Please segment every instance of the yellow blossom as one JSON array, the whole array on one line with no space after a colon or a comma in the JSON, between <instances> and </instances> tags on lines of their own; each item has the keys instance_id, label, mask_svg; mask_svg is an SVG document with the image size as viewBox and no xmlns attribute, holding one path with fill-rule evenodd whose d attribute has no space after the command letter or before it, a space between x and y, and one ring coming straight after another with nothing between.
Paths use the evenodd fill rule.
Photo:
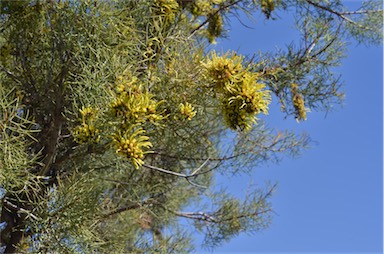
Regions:
<instances>
[{"instance_id":1,"label":"yellow blossom","mask_svg":"<svg viewBox=\"0 0 384 254\"><path fill-rule=\"evenodd\" d=\"M260 75L261 74L250 71L247 67L243 67L242 63L244 58L235 54L228 53L220 57L213 53L211 58L207 62L202 64L206 70L208 78L213 84L213 89L221 99L224 118L226 125L232 129L248 130L257 120L256 116L260 113L268 114L268 106L271 101L270 91L265 89L265 84L259 83Z\"/></svg>"},{"instance_id":2,"label":"yellow blossom","mask_svg":"<svg viewBox=\"0 0 384 254\"><path fill-rule=\"evenodd\" d=\"M167 22L171 23L175 20L176 14L179 8L179 5L177 1L175 0L155 0L154 2L154 6L156 10L157 14L158 14L164 17Z\"/></svg>"},{"instance_id":3,"label":"yellow blossom","mask_svg":"<svg viewBox=\"0 0 384 254\"><path fill-rule=\"evenodd\" d=\"M193 3L191 13L196 16L205 15L208 13L210 13L212 10L213 6L211 2L212 1L202 0L197 0Z\"/></svg>"},{"instance_id":4,"label":"yellow blossom","mask_svg":"<svg viewBox=\"0 0 384 254\"><path fill-rule=\"evenodd\" d=\"M153 123L161 120L165 118L161 113L157 112L157 107L162 102L158 102L153 99L153 95L143 88L142 84L138 81L139 80L135 77L128 76L120 78L116 81L116 93L112 93L114 98L111 103L110 106L114 115L118 117L122 117L124 123L129 123L133 124L138 123L142 123L148 120Z\"/></svg>"},{"instance_id":5,"label":"yellow blossom","mask_svg":"<svg viewBox=\"0 0 384 254\"><path fill-rule=\"evenodd\" d=\"M292 101L295 111L295 113L297 121L303 120L307 120L306 113L308 110L305 106L305 104L303 96L298 91L298 85L294 83L292 83L291 86Z\"/></svg>"},{"instance_id":6,"label":"yellow blossom","mask_svg":"<svg viewBox=\"0 0 384 254\"><path fill-rule=\"evenodd\" d=\"M97 110L91 107L84 107L84 106L78 111L80 111L81 119L81 124L77 126L73 129L73 136L76 142L79 143L92 142L96 143L100 141L100 136L98 135L100 131L95 127L96 114Z\"/></svg>"},{"instance_id":7,"label":"yellow blossom","mask_svg":"<svg viewBox=\"0 0 384 254\"><path fill-rule=\"evenodd\" d=\"M83 123L79 126L75 127L73 134L74 137L76 142L80 144L85 143L90 141L96 143L98 143L100 139L100 136L98 135L100 131L93 126L86 123Z\"/></svg>"},{"instance_id":8,"label":"yellow blossom","mask_svg":"<svg viewBox=\"0 0 384 254\"><path fill-rule=\"evenodd\" d=\"M80 115L81 114L83 119L86 120L84 119L88 119L90 120L94 118L95 116L96 110L91 107L84 107L84 105L80 111Z\"/></svg>"},{"instance_id":9,"label":"yellow blossom","mask_svg":"<svg viewBox=\"0 0 384 254\"><path fill-rule=\"evenodd\" d=\"M184 119L191 120L196 115L196 111L195 111L193 106L189 103L188 102L180 104L180 112Z\"/></svg>"},{"instance_id":10,"label":"yellow blossom","mask_svg":"<svg viewBox=\"0 0 384 254\"><path fill-rule=\"evenodd\" d=\"M227 53L222 56L218 56L214 51L209 59L201 65L206 69L208 75L213 81L217 89L231 90L231 84L242 78L242 73L245 71L242 65L243 57L240 56L233 53Z\"/></svg>"},{"instance_id":11,"label":"yellow blossom","mask_svg":"<svg viewBox=\"0 0 384 254\"><path fill-rule=\"evenodd\" d=\"M145 154L150 153L150 151L145 151L143 150L152 147L151 143L148 136L142 135L146 131L140 128L134 131L131 129L124 134L125 135L117 134L114 137L114 141L116 145L116 153L117 153L131 160L135 168L139 168L144 163L143 159ZM132 135L126 134L131 131L133 131Z\"/></svg>"},{"instance_id":12,"label":"yellow blossom","mask_svg":"<svg viewBox=\"0 0 384 254\"><path fill-rule=\"evenodd\" d=\"M207 37L208 37L210 43L215 43L215 39L221 35L223 28L223 20L221 15L219 11L218 13L218 9L213 9L211 13L209 14L208 15L208 19L209 19L207 31L208 35Z\"/></svg>"}]
</instances>

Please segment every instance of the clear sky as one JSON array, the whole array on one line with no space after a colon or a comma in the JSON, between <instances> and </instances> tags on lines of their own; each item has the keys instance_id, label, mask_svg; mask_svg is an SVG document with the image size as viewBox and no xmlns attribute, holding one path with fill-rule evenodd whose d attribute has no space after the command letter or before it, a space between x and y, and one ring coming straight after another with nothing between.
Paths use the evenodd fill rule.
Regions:
<instances>
[{"instance_id":1,"label":"clear sky","mask_svg":"<svg viewBox=\"0 0 384 254\"><path fill-rule=\"evenodd\" d=\"M279 182L278 188L271 200L276 213L270 228L258 234L250 236L242 235L214 250L215 253L381 253L383 249L383 130L383 46L374 46L366 47L352 42L348 47L348 55L336 72L341 74L345 84L346 98L343 106L327 115L323 112L310 112L306 122L298 124L293 117L284 119L275 101L268 116L264 118L270 127L283 130L288 129L294 130L298 133L307 132L316 143L298 159L286 158L277 165L269 164L256 169L252 177L254 183L262 184L267 180ZM232 49L249 56L260 50L274 50L276 45L282 47L297 39L297 35L290 20L283 16L281 20L264 22L262 19L255 24L242 20L256 29L248 29L233 19L231 25L231 31L228 39L220 40L216 46L217 50ZM219 179L227 182L233 192L245 193L244 181L250 181L249 177L238 177L233 179Z\"/></svg>"}]
</instances>

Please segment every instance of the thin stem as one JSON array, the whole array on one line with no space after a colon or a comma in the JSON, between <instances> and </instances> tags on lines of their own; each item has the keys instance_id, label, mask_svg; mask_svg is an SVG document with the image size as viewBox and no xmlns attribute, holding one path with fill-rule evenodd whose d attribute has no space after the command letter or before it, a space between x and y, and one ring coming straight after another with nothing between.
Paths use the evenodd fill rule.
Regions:
<instances>
[{"instance_id":1,"label":"thin stem","mask_svg":"<svg viewBox=\"0 0 384 254\"><path fill-rule=\"evenodd\" d=\"M21 84L22 84L22 82L19 77L18 77L12 72L5 68L4 66L0 65L0 71L3 71L4 72L11 78L15 81Z\"/></svg>"},{"instance_id":2,"label":"thin stem","mask_svg":"<svg viewBox=\"0 0 384 254\"><path fill-rule=\"evenodd\" d=\"M191 36L196 32L206 25L214 16L218 15L218 13L224 10L241 2L241 0L237 0L236 2L230 3L226 5L222 6L211 15L199 25L199 26L192 30L191 35L189 36Z\"/></svg>"},{"instance_id":3,"label":"thin stem","mask_svg":"<svg viewBox=\"0 0 384 254\"><path fill-rule=\"evenodd\" d=\"M38 220L38 217L36 216L30 211L20 207L10 202L6 199L5 200L4 198L3 203L6 205L10 208L18 212L18 213L22 213L27 215L28 218L28 216L36 220Z\"/></svg>"},{"instance_id":4,"label":"thin stem","mask_svg":"<svg viewBox=\"0 0 384 254\"><path fill-rule=\"evenodd\" d=\"M319 4L310 0L306 0L306 2L313 6L331 13L352 24L366 30L374 31L370 28L362 25L351 19L344 15L349 15L354 13L352 12L347 13L343 12L339 12L332 10L332 9L325 6Z\"/></svg>"},{"instance_id":5,"label":"thin stem","mask_svg":"<svg viewBox=\"0 0 384 254\"><path fill-rule=\"evenodd\" d=\"M338 12L342 15L353 15L362 14L377 13L383 12L383 10L363 10L359 11L354 11L342 12Z\"/></svg>"}]
</instances>

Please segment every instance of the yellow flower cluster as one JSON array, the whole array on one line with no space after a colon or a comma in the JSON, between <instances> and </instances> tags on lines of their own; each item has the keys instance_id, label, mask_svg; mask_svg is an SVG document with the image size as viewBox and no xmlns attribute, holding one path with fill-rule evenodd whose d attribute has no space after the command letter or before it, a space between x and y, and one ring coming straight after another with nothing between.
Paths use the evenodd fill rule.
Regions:
<instances>
[{"instance_id":1,"label":"yellow flower cluster","mask_svg":"<svg viewBox=\"0 0 384 254\"><path fill-rule=\"evenodd\" d=\"M145 130L139 128L133 132L130 136L124 135L119 134L114 136L114 141L117 148L116 153L120 154L126 157L131 160L136 169L140 167L144 163L143 159L145 154L151 152L142 150L152 147L152 145L147 136L141 134L145 134Z\"/></svg>"},{"instance_id":2,"label":"yellow flower cluster","mask_svg":"<svg viewBox=\"0 0 384 254\"><path fill-rule=\"evenodd\" d=\"M220 7L225 1L223 0L197 0L195 1L191 1L192 3L189 8L192 15L196 17L202 16L206 16L208 22L208 26L206 30L205 29L205 34L208 39L211 43L215 43L216 38L221 35L223 28L223 21L222 14L218 11Z\"/></svg>"},{"instance_id":3,"label":"yellow flower cluster","mask_svg":"<svg viewBox=\"0 0 384 254\"><path fill-rule=\"evenodd\" d=\"M257 120L256 116L260 113L268 114L268 106L271 100L270 91L265 90L265 85L258 82L259 78L259 74L251 71L242 65L243 57L232 54L231 55L227 54L222 57L213 54L211 59L202 65L206 68L207 74L214 86L213 87L220 97L222 102L222 110L226 124L232 129L249 130L253 124Z\"/></svg>"},{"instance_id":4,"label":"yellow flower cluster","mask_svg":"<svg viewBox=\"0 0 384 254\"><path fill-rule=\"evenodd\" d=\"M144 155L150 152L144 151L152 146L148 136L143 135L145 132L145 123L148 122L155 124L167 117L162 115L165 112L158 112L157 108L160 103L154 100L152 94L146 89L144 87L137 77L132 76L130 72L118 77L115 82L115 90L112 94L114 98L110 105L113 115L119 119L118 124L118 132L113 133L113 139L116 146L116 152L121 155L131 160L135 168L139 168L144 162Z\"/></svg>"},{"instance_id":5,"label":"yellow flower cluster","mask_svg":"<svg viewBox=\"0 0 384 254\"><path fill-rule=\"evenodd\" d=\"M192 6L191 7L191 13L196 16L206 15L206 14L211 12L213 7L212 2L213 1L207 0L197 0L195 1L194 1Z\"/></svg>"},{"instance_id":6,"label":"yellow flower cluster","mask_svg":"<svg viewBox=\"0 0 384 254\"><path fill-rule=\"evenodd\" d=\"M207 33L207 37L210 43L215 43L215 39L220 36L223 30L223 20L221 15L216 8L215 10L214 8L213 12L208 15L209 22L208 24Z\"/></svg>"},{"instance_id":7,"label":"yellow flower cluster","mask_svg":"<svg viewBox=\"0 0 384 254\"><path fill-rule=\"evenodd\" d=\"M296 118L298 121L307 119L306 114L306 113L308 110L309 109L305 108L305 103L303 97L298 91L298 85L294 83L291 84L291 89L292 99L293 105L295 109Z\"/></svg>"},{"instance_id":8,"label":"yellow flower cluster","mask_svg":"<svg viewBox=\"0 0 384 254\"><path fill-rule=\"evenodd\" d=\"M101 137L98 135L100 131L94 126L94 122L96 119L96 110L90 107L83 107L80 111L82 121L81 125L78 126L74 128L73 135L75 139L76 142L79 143L93 142L97 143Z\"/></svg>"},{"instance_id":9,"label":"yellow flower cluster","mask_svg":"<svg viewBox=\"0 0 384 254\"><path fill-rule=\"evenodd\" d=\"M195 111L193 106L190 103L186 102L185 104L180 104L180 112L183 118L188 120L192 120L192 118L196 115L196 111Z\"/></svg>"},{"instance_id":10,"label":"yellow flower cluster","mask_svg":"<svg viewBox=\"0 0 384 254\"><path fill-rule=\"evenodd\" d=\"M160 102L153 100L153 95L144 89L136 77L126 79L122 76L119 76L116 82L116 89L115 98L110 105L115 116L123 118L122 125L129 125L139 123L144 123L145 121L149 121L155 123L165 118L161 114L157 112L157 108Z\"/></svg>"},{"instance_id":11,"label":"yellow flower cluster","mask_svg":"<svg viewBox=\"0 0 384 254\"><path fill-rule=\"evenodd\" d=\"M177 1L175 0L155 0L153 4L154 7L156 11L156 14L163 16L168 23L172 23L175 20L176 14L179 9L179 5Z\"/></svg>"},{"instance_id":12,"label":"yellow flower cluster","mask_svg":"<svg viewBox=\"0 0 384 254\"><path fill-rule=\"evenodd\" d=\"M228 91L232 89L232 83L239 81L241 78L241 74L244 70L242 64L243 58L235 54L230 54L228 53L222 56L217 56L216 52L212 52L211 59L207 59L206 63L203 63L203 67L207 70L207 75L211 78L214 85L215 85L215 89L219 90L223 92Z\"/></svg>"},{"instance_id":13,"label":"yellow flower cluster","mask_svg":"<svg viewBox=\"0 0 384 254\"><path fill-rule=\"evenodd\" d=\"M275 0L261 0L260 2L262 11L266 16L267 19L269 19L271 15L272 12L274 11L275 7L277 1Z\"/></svg>"}]
</instances>

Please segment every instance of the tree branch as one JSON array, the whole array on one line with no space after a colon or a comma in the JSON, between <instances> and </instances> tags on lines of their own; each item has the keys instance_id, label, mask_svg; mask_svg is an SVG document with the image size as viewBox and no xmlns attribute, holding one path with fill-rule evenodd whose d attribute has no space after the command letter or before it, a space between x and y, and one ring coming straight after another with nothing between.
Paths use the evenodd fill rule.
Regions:
<instances>
[{"instance_id":1,"label":"tree branch","mask_svg":"<svg viewBox=\"0 0 384 254\"><path fill-rule=\"evenodd\" d=\"M196 32L206 25L210 20L211 19L215 16L220 12L228 8L237 4L243 0L238 0L236 1L235 1L226 5L222 6L211 15L199 25L199 26L192 30L191 35L189 36L191 36Z\"/></svg>"},{"instance_id":2,"label":"tree branch","mask_svg":"<svg viewBox=\"0 0 384 254\"><path fill-rule=\"evenodd\" d=\"M212 170L208 170L203 172L199 172L202 168L206 166L210 159L208 158L196 169L190 174L187 174L179 173L161 168L146 164L143 164L143 167L163 173L179 177L186 179L187 182L196 187L203 188L208 188L205 186L203 186L195 183L190 180L189 178L195 177L199 175L208 173L208 172Z\"/></svg>"},{"instance_id":3,"label":"tree branch","mask_svg":"<svg viewBox=\"0 0 384 254\"><path fill-rule=\"evenodd\" d=\"M346 16L344 15L356 14L360 14L364 13L362 11L352 12L339 12L335 11L330 8L319 4L310 0L306 0L306 2L315 7L326 11L331 13L348 22L363 29L367 30L374 31L374 30L368 27L362 25L353 20ZM368 13L367 11L366 13Z\"/></svg>"},{"instance_id":4,"label":"tree branch","mask_svg":"<svg viewBox=\"0 0 384 254\"><path fill-rule=\"evenodd\" d=\"M339 12L340 14L345 15L358 15L362 14L375 13L383 12L383 10L362 10L360 11L353 11L343 12Z\"/></svg>"},{"instance_id":5,"label":"tree branch","mask_svg":"<svg viewBox=\"0 0 384 254\"><path fill-rule=\"evenodd\" d=\"M4 66L0 65L0 71L2 71L15 81L19 83L20 84L22 84L22 82L19 77L18 77L12 72L5 68Z\"/></svg>"},{"instance_id":6,"label":"tree branch","mask_svg":"<svg viewBox=\"0 0 384 254\"><path fill-rule=\"evenodd\" d=\"M123 206L107 213L102 215L101 214L100 220L105 219L111 216L119 214L123 212L131 210L136 209L149 205L157 204L158 202L150 198L140 203L132 203L128 205Z\"/></svg>"},{"instance_id":7,"label":"tree branch","mask_svg":"<svg viewBox=\"0 0 384 254\"><path fill-rule=\"evenodd\" d=\"M30 217L36 220L38 220L38 217L34 215L31 211L27 210L12 203L6 199L4 199L3 202L8 208L10 208L15 211L19 213L26 214L28 218L29 217Z\"/></svg>"},{"instance_id":8,"label":"tree branch","mask_svg":"<svg viewBox=\"0 0 384 254\"><path fill-rule=\"evenodd\" d=\"M144 167L164 173L180 177L187 178L195 177L199 175L206 173L210 171L199 172L202 168L206 166L207 164L211 159L209 158L207 158L201 165L190 174L177 173L177 172L172 171L156 167L151 165L145 164L143 164Z\"/></svg>"}]
</instances>

